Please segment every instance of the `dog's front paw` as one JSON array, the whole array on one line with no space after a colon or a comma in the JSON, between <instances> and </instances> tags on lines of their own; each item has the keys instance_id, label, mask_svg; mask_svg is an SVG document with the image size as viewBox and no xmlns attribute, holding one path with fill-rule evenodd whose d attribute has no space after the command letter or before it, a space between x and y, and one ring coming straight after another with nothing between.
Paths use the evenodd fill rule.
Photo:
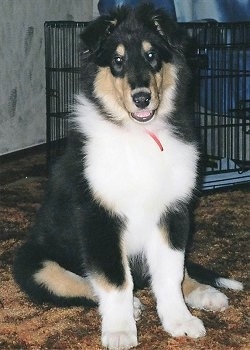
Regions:
<instances>
[{"instance_id":1,"label":"dog's front paw","mask_svg":"<svg viewBox=\"0 0 250 350\"><path fill-rule=\"evenodd\" d=\"M190 306L194 308L203 309L213 311L220 311L225 310L228 306L228 299L226 295L214 288L210 286L205 286L207 287L202 286L197 288L190 293L185 299L186 303Z\"/></svg>"},{"instance_id":2,"label":"dog's front paw","mask_svg":"<svg viewBox=\"0 0 250 350\"><path fill-rule=\"evenodd\" d=\"M174 337L187 336L191 337L192 338L198 338L204 336L206 333L206 331L202 321L196 317L192 316L190 318L181 320L177 320L170 322L164 322L163 327L164 325L164 329Z\"/></svg>"},{"instance_id":3,"label":"dog's front paw","mask_svg":"<svg viewBox=\"0 0 250 350\"><path fill-rule=\"evenodd\" d=\"M124 332L121 331L117 332L104 332L102 336L102 345L106 348L110 350L125 350L129 349L138 345L136 333L132 332Z\"/></svg>"}]
</instances>

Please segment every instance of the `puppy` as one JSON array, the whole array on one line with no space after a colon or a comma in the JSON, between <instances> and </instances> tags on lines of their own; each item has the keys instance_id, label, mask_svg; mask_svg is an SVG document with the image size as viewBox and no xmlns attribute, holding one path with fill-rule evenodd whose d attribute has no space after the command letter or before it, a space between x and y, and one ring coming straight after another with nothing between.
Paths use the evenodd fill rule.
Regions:
<instances>
[{"instance_id":1,"label":"puppy","mask_svg":"<svg viewBox=\"0 0 250 350\"><path fill-rule=\"evenodd\" d=\"M16 281L33 300L67 304L80 303L97 304L102 320L102 345L110 349L128 349L137 345L136 319L140 312L140 303L133 299L133 289L149 284L156 299L158 313L164 329L173 336L202 337L206 332L201 320L191 314L185 302L194 307L217 310L227 307L227 297L212 287L200 284L189 276L184 267L185 251L190 228L189 210L196 185L199 153L193 130L189 96L190 87L190 74L184 55L187 40L181 29L161 10L155 10L151 5L143 5L133 10L126 7L119 8L108 16L102 16L91 23L82 34L83 51L82 76L82 92L77 98L67 149L53 171L45 201L27 240L17 253L14 269ZM242 286L235 281L214 279L214 283L237 288Z\"/></svg>"}]
</instances>

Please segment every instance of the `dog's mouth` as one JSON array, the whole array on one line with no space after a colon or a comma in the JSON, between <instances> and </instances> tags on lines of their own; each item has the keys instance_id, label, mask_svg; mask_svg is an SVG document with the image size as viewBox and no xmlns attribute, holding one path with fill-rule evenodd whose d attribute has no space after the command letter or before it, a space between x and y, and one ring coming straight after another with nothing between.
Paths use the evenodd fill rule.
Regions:
<instances>
[{"instance_id":1,"label":"dog's mouth","mask_svg":"<svg viewBox=\"0 0 250 350\"><path fill-rule=\"evenodd\" d=\"M155 110L142 110L137 112L131 113L130 112L131 117L138 122L143 123L150 121L154 118L155 112Z\"/></svg>"}]
</instances>

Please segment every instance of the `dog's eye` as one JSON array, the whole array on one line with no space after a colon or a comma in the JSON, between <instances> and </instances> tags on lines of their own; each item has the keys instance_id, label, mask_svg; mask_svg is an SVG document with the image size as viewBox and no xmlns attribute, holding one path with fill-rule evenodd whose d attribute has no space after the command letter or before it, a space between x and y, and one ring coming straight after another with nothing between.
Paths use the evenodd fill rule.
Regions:
<instances>
[{"instance_id":1,"label":"dog's eye","mask_svg":"<svg viewBox=\"0 0 250 350\"><path fill-rule=\"evenodd\" d=\"M117 67L115 68L119 68L121 69L123 65L124 59L123 61L123 57L119 56L115 56L113 59L113 64Z\"/></svg>"},{"instance_id":2,"label":"dog's eye","mask_svg":"<svg viewBox=\"0 0 250 350\"><path fill-rule=\"evenodd\" d=\"M150 63L154 62L157 58L157 53L154 51L149 51L147 52L146 53L146 58L149 63Z\"/></svg>"}]
</instances>

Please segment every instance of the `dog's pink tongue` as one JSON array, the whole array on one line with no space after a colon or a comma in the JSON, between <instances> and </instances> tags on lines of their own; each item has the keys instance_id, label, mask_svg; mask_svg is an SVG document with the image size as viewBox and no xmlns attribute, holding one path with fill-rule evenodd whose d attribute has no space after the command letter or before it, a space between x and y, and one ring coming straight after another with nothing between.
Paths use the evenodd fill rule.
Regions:
<instances>
[{"instance_id":1,"label":"dog's pink tongue","mask_svg":"<svg viewBox=\"0 0 250 350\"><path fill-rule=\"evenodd\" d=\"M144 111L135 112L134 115L138 118L144 119L150 117L152 113L151 111L143 110Z\"/></svg>"}]
</instances>

